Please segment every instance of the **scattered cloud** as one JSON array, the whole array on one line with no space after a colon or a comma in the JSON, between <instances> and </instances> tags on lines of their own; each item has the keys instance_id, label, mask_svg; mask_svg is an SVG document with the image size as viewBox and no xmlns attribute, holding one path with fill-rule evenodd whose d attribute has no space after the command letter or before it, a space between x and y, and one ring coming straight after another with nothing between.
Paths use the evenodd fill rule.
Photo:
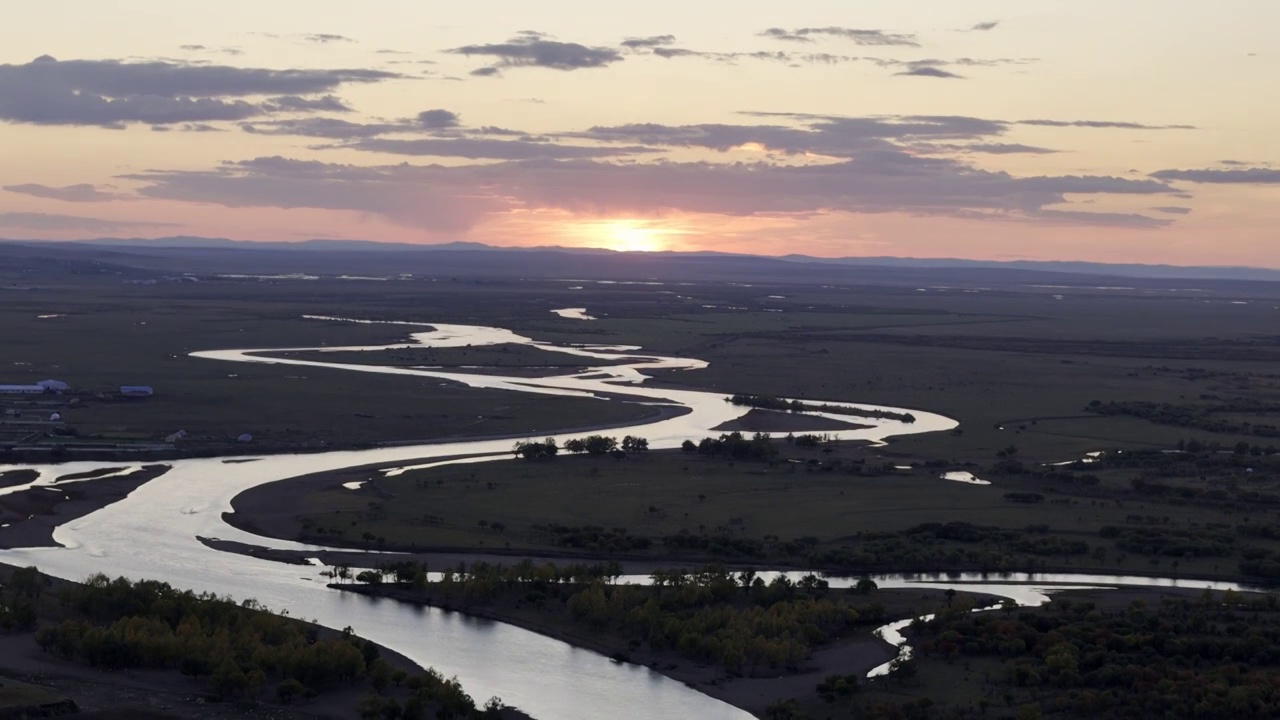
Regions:
<instances>
[{"instance_id":1,"label":"scattered cloud","mask_svg":"<svg viewBox=\"0 0 1280 720\"><path fill-rule=\"evenodd\" d=\"M524 31L505 43L469 45L451 49L446 52L469 56L478 55L498 58L497 67L539 67L567 71L602 67L624 60L623 56L617 49L606 47L590 47L576 43L569 43L546 39L546 35L530 31ZM494 68L480 68L494 71L483 74L493 75L498 71Z\"/></svg>"},{"instance_id":2,"label":"scattered cloud","mask_svg":"<svg viewBox=\"0 0 1280 720\"><path fill-rule=\"evenodd\" d=\"M1005 65L1025 65L1039 62L1039 58L974 58L964 57L947 60L935 58L908 60L892 58L847 55L821 52L753 51L716 52L662 45L634 49L636 53L647 54L667 59L694 58L732 64L740 60L749 60L781 63L796 67L807 65L830 65L866 62L885 68L902 68L906 70L897 74L958 78L962 76L951 72L940 73L928 68L940 69L949 66L982 67L993 67Z\"/></svg>"},{"instance_id":3,"label":"scattered cloud","mask_svg":"<svg viewBox=\"0 0 1280 720\"><path fill-rule=\"evenodd\" d=\"M858 62L861 58L854 56L839 55L828 53L795 53L779 51L725 52L701 51L684 48L666 47L656 47L651 49L649 54L666 59L685 58L697 58L726 63L734 63L739 60L750 60L782 63L794 66L805 64L822 64L827 65Z\"/></svg>"},{"instance_id":4,"label":"scattered cloud","mask_svg":"<svg viewBox=\"0 0 1280 720\"><path fill-rule=\"evenodd\" d=\"M369 83L401 77L389 72L360 69L309 70L277 70L157 61L83 60L61 61L44 55L25 65L0 65L0 121L56 125L90 125L118 127L137 122L160 125L193 122L242 120L280 110L269 102L254 102L244 98L256 96L304 96L329 91L345 83Z\"/></svg>"},{"instance_id":5,"label":"scattered cloud","mask_svg":"<svg viewBox=\"0 0 1280 720\"><path fill-rule=\"evenodd\" d=\"M612 126L599 126L562 136L601 142L636 143L653 146L701 148L722 151L753 145L785 155L813 155L837 158L847 158L870 150L898 150L897 142L911 144L981 140L1002 135L1009 129L1004 122L959 116L837 117L804 116L805 126L708 124L675 126L647 123Z\"/></svg>"},{"instance_id":6,"label":"scattered cloud","mask_svg":"<svg viewBox=\"0 0 1280 720\"><path fill-rule=\"evenodd\" d=\"M226 132L226 129L203 123L183 123L185 124L163 125L155 125L151 126L151 130L157 132L167 132L171 131L204 133L213 132Z\"/></svg>"},{"instance_id":7,"label":"scattered cloud","mask_svg":"<svg viewBox=\"0 0 1280 720\"><path fill-rule=\"evenodd\" d=\"M295 119L240 123L240 128L246 132L265 135L286 135L335 139L340 140L369 137L407 130L407 124L402 122L392 123L361 123L326 117L308 117Z\"/></svg>"},{"instance_id":8,"label":"scattered cloud","mask_svg":"<svg viewBox=\"0 0 1280 720\"><path fill-rule=\"evenodd\" d=\"M4 186L4 191L67 202L103 202L119 199L124 196L114 192L101 190L90 184L80 184L58 187L32 183Z\"/></svg>"},{"instance_id":9,"label":"scattered cloud","mask_svg":"<svg viewBox=\"0 0 1280 720\"><path fill-rule=\"evenodd\" d=\"M1070 121L1039 119L1017 121L1020 125L1055 127L1072 127L1147 130L1163 130L1170 129L1185 130L1198 129L1193 125L1152 125L1133 122L1104 121L1082 120Z\"/></svg>"},{"instance_id":10,"label":"scattered cloud","mask_svg":"<svg viewBox=\"0 0 1280 720\"><path fill-rule=\"evenodd\" d=\"M859 29L839 27L808 27L791 30L774 27L760 32L760 36L782 41L806 43L813 42L820 37L833 37L851 41L858 45L867 46L893 46L920 47L916 35L892 33L874 29Z\"/></svg>"},{"instance_id":11,"label":"scattered cloud","mask_svg":"<svg viewBox=\"0 0 1280 720\"><path fill-rule=\"evenodd\" d=\"M953 79L965 79L964 76L954 73L933 65L924 65L920 66L912 67L894 74L898 76L908 76Z\"/></svg>"},{"instance_id":12,"label":"scattered cloud","mask_svg":"<svg viewBox=\"0 0 1280 720\"><path fill-rule=\"evenodd\" d=\"M304 40L315 43L323 44L340 43L355 43L354 39L339 34L323 33L307 34L302 36Z\"/></svg>"},{"instance_id":13,"label":"scattered cloud","mask_svg":"<svg viewBox=\"0 0 1280 720\"><path fill-rule=\"evenodd\" d=\"M968 28L968 31L973 32L981 32L990 31L996 28L1000 23L1000 21L987 21L977 23Z\"/></svg>"},{"instance_id":14,"label":"scattered cloud","mask_svg":"<svg viewBox=\"0 0 1280 720\"><path fill-rule=\"evenodd\" d=\"M925 146L925 149L937 149L972 153L995 154L1054 154L1060 152L1053 149L1016 143L976 143L965 145L941 145Z\"/></svg>"},{"instance_id":15,"label":"scattered cloud","mask_svg":"<svg viewBox=\"0 0 1280 720\"><path fill-rule=\"evenodd\" d=\"M456 113L443 109L433 109L421 112L417 116L417 122L421 127L429 129L441 129L458 127L460 123L460 116Z\"/></svg>"},{"instance_id":16,"label":"scattered cloud","mask_svg":"<svg viewBox=\"0 0 1280 720\"><path fill-rule=\"evenodd\" d=\"M1029 214L1030 219L1045 221L1056 224L1083 225L1095 225L1113 227L1123 227L1139 229L1155 229L1169 226L1174 221L1163 218L1155 218L1135 213L1115 213L1046 209L1042 209Z\"/></svg>"},{"instance_id":17,"label":"scattered cloud","mask_svg":"<svg viewBox=\"0 0 1280 720\"><path fill-rule=\"evenodd\" d=\"M185 44L180 46L180 49L187 51L203 51L209 49L207 46L199 44Z\"/></svg>"},{"instance_id":18,"label":"scattered cloud","mask_svg":"<svg viewBox=\"0 0 1280 720\"><path fill-rule=\"evenodd\" d=\"M1216 184L1280 184L1280 169L1264 167L1250 167L1252 168L1228 169L1175 169L1163 170L1151 173L1150 177L1162 180L1179 180L1197 183Z\"/></svg>"},{"instance_id":19,"label":"scattered cloud","mask_svg":"<svg viewBox=\"0 0 1280 720\"><path fill-rule=\"evenodd\" d=\"M603 214L667 211L742 216L825 212L918 214L1034 222L1156 227L1165 221L1132 214L1086 213L1053 209L1066 203L1068 196L1169 195L1172 191L1164 181L1103 176L1014 176L1004 172L985 170L955 159L921 157L901 149L880 145L837 162L810 164L675 162L612 162L591 158L555 159L541 155L535 158L458 166L393 164L377 166L357 166L273 157L226 163L213 170L139 173L126 178L145 184L138 192L145 197L220 204L232 207L301 207L357 211L433 232L458 232L483 221L486 217L519 209L552 209ZM650 134L662 136L660 126L650 126ZM397 153L409 146L395 145Z\"/></svg>"},{"instance_id":20,"label":"scattered cloud","mask_svg":"<svg viewBox=\"0 0 1280 720\"><path fill-rule=\"evenodd\" d=\"M1191 208L1180 206L1159 206L1151 208L1154 211L1170 214L1183 215L1190 214L1193 210Z\"/></svg>"},{"instance_id":21,"label":"scattered cloud","mask_svg":"<svg viewBox=\"0 0 1280 720\"><path fill-rule=\"evenodd\" d=\"M562 145L553 143L522 140L502 140L467 138L392 139L386 138L368 138L338 147L371 152L416 156L457 157L472 159L526 160L542 158L561 159L599 158L661 152L660 148L637 146L596 146Z\"/></svg>"},{"instance_id":22,"label":"scattered cloud","mask_svg":"<svg viewBox=\"0 0 1280 720\"><path fill-rule=\"evenodd\" d=\"M472 70L469 74L478 77L495 77L500 75L500 71L497 67L487 66L488 67L483 67Z\"/></svg>"},{"instance_id":23,"label":"scattered cloud","mask_svg":"<svg viewBox=\"0 0 1280 720\"><path fill-rule=\"evenodd\" d=\"M96 233L109 233L148 228L175 227L175 224L143 221L121 221L71 215L25 212L0 213L0 228L42 231L78 231Z\"/></svg>"},{"instance_id":24,"label":"scattered cloud","mask_svg":"<svg viewBox=\"0 0 1280 720\"><path fill-rule=\"evenodd\" d=\"M643 37L634 37L626 39L620 43L621 46L629 49L635 49L652 48L673 45L676 40L674 35L667 34L662 35Z\"/></svg>"},{"instance_id":25,"label":"scattered cloud","mask_svg":"<svg viewBox=\"0 0 1280 720\"><path fill-rule=\"evenodd\" d=\"M352 110L343 100L333 95L309 98L295 95L270 98L268 105L280 111L310 112L314 111L327 112L351 112Z\"/></svg>"}]
</instances>

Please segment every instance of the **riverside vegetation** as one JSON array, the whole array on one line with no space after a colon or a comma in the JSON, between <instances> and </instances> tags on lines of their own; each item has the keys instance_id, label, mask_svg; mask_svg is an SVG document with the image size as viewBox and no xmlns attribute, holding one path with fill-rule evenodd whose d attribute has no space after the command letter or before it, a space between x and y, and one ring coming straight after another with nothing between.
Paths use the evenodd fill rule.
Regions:
<instances>
[{"instance_id":1,"label":"riverside vegetation","mask_svg":"<svg viewBox=\"0 0 1280 720\"><path fill-rule=\"evenodd\" d=\"M1041 608L983 613L946 612L912 627L919 658L897 687L898 698L879 701L866 717L971 718L1012 713L1018 718L1063 717L1129 718L1136 717L1183 717L1214 718L1271 717L1280 712L1276 688L1280 683L1280 596L1204 592L1197 597L1136 598L1125 604L1101 595L1094 599L1060 598ZM973 691L963 703L950 702L946 693L933 694L937 687L931 675L952 677L958 668Z\"/></svg>"},{"instance_id":2,"label":"riverside vegetation","mask_svg":"<svg viewBox=\"0 0 1280 720\"><path fill-rule=\"evenodd\" d=\"M386 660L377 646L346 631L336 632L270 612L251 600L239 603L218 596L177 590L164 583L94 575L81 584L66 584L52 599L47 589L53 583L34 568L14 569L0 593L0 631L7 633L34 633L34 641L43 651L64 660L108 672L132 669L152 669L180 673L222 701L252 705L263 703L306 708L316 702L345 703L350 716L369 718L497 718L511 715L496 698L479 708L456 680L443 678L437 671L413 672L404 663Z\"/></svg>"}]
</instances>

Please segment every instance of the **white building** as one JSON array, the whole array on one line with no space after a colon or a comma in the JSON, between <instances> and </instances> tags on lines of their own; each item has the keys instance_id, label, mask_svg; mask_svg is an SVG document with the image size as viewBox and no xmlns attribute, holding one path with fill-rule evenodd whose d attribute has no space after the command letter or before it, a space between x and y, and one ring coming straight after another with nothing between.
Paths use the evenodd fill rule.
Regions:
<instances>
[{"instance_id":1,"label":"white building","mask_svg":"<svg viewBox=\"0 0 1280 720\"><path fill-rule=\"evenodd\" d=\"M36 384L30 385L0 385L0 394L9 395L32 395L43 394L47 391L43 386Z\"/></svg>"},{"instance_id":2,"label":"white building","mask_svg":"<svg viewBox=\"0 0 1280 720\"><path fill-rule=\"evenodd\" d=\"M70 390L70 385L67 383L62 381L51 379L48 379L37 382L36 384L50 391L57 393L61 393Z\"/></svg>"}]
</instances>

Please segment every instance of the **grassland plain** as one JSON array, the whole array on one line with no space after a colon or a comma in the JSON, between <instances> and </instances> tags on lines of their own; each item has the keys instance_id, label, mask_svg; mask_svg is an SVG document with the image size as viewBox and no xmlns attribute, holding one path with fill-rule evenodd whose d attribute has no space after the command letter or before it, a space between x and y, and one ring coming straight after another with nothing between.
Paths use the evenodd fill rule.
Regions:
<instances>
[{"instance_id":1,"label":"grassland plain","mask_svg":"<svg viewBox=\"0 0 1280 720\"><path fill-rule=\"evenodd\" d=\"M1083 570L1241 578L1256 583L1274 579L1266 560L1280 549L1276 521L1280 500L1274 488L1280 456L1151 454L1139 461L1107 460L1065 468L1032 467L1008 458L980 466L914 462L908 466L874 448L842 447L832 453L786 446L774 464L725 461L671 450L624 459L565 457L549 461L510 461L412 471L388 478L369 468L304 478L254 489L235 499L231 523L261 534L357 548L378 547L423 552L463 552L683 563L717 561L743 566L817 567L848 573L914 570ZM975 485L941 479L942 472L965 466L992 485Z\"/></svg>"},{"instance_id":2,"label":"grassland plain","mask_svg":"<svg viewBox=\"0 0 1280 720\"><path fill-rule=\"evenodd\" d=\"M771 280L655 285L604 285L582 281L413 279L400 281L214 279L135 286L97 275L46 279L4 297L0 326L15 342L0 344L0 364L18 381L55 377L92 389L142 381L173 397L174 403L90 404L82 412L108 415L68 418L84 432L155 438L180 427L218 438L249 430L289 447L338 447L377 441L480 434L566 435L553 430L633 409L619 403L519 396L361 373L225 364L188 358L191 349L380 344L401 339L407 328L304 321L304 314L497 325L540 340L632 345L711 361L707 370L660 374L655 383L725 392L865 402L942 412L961 420L959 432L897 438L886 447L787 448L773 465L664 452L613 460L562 457L548 463L510 462L431 470L383 480L363 469L274 487L289 496L248 494L236 500L236 522L266 533L356 546L378 545L523 555L699 561L862 569L1062 568L1271 580L1280 577L1279 468L1266 431L1280 402L1275 324L1280 315L1276 285L1062 279L1010 282L891 277L825 286L797 275ZM946 482L938 475L950 469L972 471L991 486ZM550 309L585 306L597 322L556 318ZM961 687L968 671L941 663L938 678ZM1102 461L1063 468L1044 467L1101 450ZM1143 402L1166 408L1157 413L1101 413L1097 407L1141 408ZM371 479L360 491L341 488L341 482Z\"/></svg>"},{"instance_id":3,"label":"grassland plain","mask_svg":"<svg viewBox=\"0 0 1280 720\"><path fill-rule=\"evenodd\" d=\"M196 349L373 344L402 340L408 327L307 322L304 314L349 315L372 319L500 325L540 340L631 344L711 361L707 370L662 374L655 382L715 390L879 403L938 411L961 419L963 434L903 438L903 450L937 456L986 458L1012 442L1029 458L1062 459L1102 447L1168 447L1186 432L1130 418L1090 416L1082 410L1092 400L1197 403L1203 395L1280 395L1273 364L1280 352L1268 336L1279 313L1268 284L1240 284L1237 294L1180 292L1191 288L1117 290L1042 288L1032 286L920 288L898 285L817 286L806 282L608 285L547 281L470 281L222 280L137 286L96 278L11 292L0 310L0 326L10 340L0 347L0 367L11 382L57 377L84 388L107 389L129 381L155 385L159 395L147 404L93 403L70 418L91 435L159 438L178 429L216 439L248 432L286 445L345 446L378 441L486 434L545 433L567 416L608 425L644 414L619 404L494 393L420 380L308 368L230 366L185 356ZM598 322L557 318L551 308L588 305ZM524 350L503 364L524 366L539 361ZM435 363L470 364L464 349ZM476 349L476 359L495 359Z\"/></svg>"}]
</instances>

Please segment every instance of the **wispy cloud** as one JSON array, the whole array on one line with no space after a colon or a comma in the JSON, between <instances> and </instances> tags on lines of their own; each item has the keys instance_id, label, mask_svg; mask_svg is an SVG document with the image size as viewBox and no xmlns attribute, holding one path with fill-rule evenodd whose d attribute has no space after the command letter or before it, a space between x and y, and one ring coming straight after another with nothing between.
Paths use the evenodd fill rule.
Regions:
<instances>
[{"instance_id":1,"label":"wispy cloud","mask_svg":"<svg viewBox=\"0 0 1280 720\"><path fill-rule=\"evenodd\" d=\"M910 68L893 74L900 76L908 76L938 78L949 79L964 79L964 76L954 73L933 65L923 65Z\"/></svg>"},{"instance_id":2,"label":"wispy cloud","mask_svg":"<svg viewBox=\"0 0 1280 720\"><path fill-rule=\"evenodd\" d=\"M72 215L25 212L0 212L0 228L34 231L78 231L94 233L110 233L150 228L176 227L170 223L143 221L124 221Z\"/></svg>"},{"instance_id":3,"label":"wispy cloud","mask_svg":"<svg viewBox=\"0 0 1280 720\"><path fill-rule=\"evenodd\" d=\"M67 202L103 202L120 199L122 195L116 192L101 190L91 184L80 184L58 187L32 183L4 186L4 191Z\"/></svg>"},{"instance_id":4,"label":"wispy cloud","mask_svg":"<svg viewBox=\"0 0 1280 720\"><path fill-rule=\"evenodd\" d=\"M527 31L503 43L468 45L451 49L445 52L470 56L490 56L498 59L497 67L538 67L566 71L604 67L623 60L623 56L617 49L606 47L591 47L576 43L555 41L540 33ZM480 68L484 73L474 70L472 74L492 75L497 72L496 68Z\"/></svg>"},{"instance_id":5,"label":"wispy cloud","mask_svg":"<svg viewBox=\"0 0 1280 720\"><path fill-rule=\"evenodd\" d=\"M869 46L896 46L919 47L917 36L913 34L892 33L876 29L860 29L831 26L827 27L807 27L790 30L778 27L769 28L759 33L760 36L783 41L805 43L814 42L816 38L829 37L851 41L858 45Z\"/></svg>"},{"instance_id":6,"label":"wispy cloud","mask_svg":"<svg viewBox=\"0 0 1280 720\"><path fill-rule=\"evenodd\" d=\"M305 40L311 42L320 44L343 43L355 43L354 39L342 35L329 33L314 33L301 36Z\"/></svg>"},{"instance_id":7,"label":"wispy cloud","mask_svg":"<svg viewBox=\"0 0 1280 720\"><path fill-rule=\"evenodd\" d=\"M619 44L623 47L631 49L650 48L666 46L674 44L676 40L675 36L670 34L644 37L634 37L624 40Z\"/></svg>"},{"instance_id":8,"label":"wispy cloud","mask_svg":"<svg viewBox=\"0 0 1280 720\"><path fill-rule=\"evenodd\" d=\"M345 102L336 96L330 95L309 98L295 95L274 97L269 99L268 106L280 111L307 112L338 112L343 113L353 111Z\"/></svg>"},{"instance_id":9,"label":"wispy cloud","mask_svg":"<svg viewBox=\"0 0 1280 720\"><path fill-rule=\"evenodd\" d=\"M1113 121L1077 120L1072 121L1039 119L1017 121L1018 124L1033 126L1091 128L1108 129L1153 130L1192 130L1197 128L1191 125L1153 125L1134 122Z\"/></svg>"},{"instance_id":10,"label":"wispy cloud","mask_svg":"<svg viewBox=\"0 0 1280 720\"><path fill-rule=\"evenodd\" d=\"M252 101L245 99L254 96L277 96L277 100L328 92L342 84L378 82L402 76L384 71L360 69L310 70L279 70L156 61L83 60L61 61L45 55L24 65L0 65L0 120L40 124L119 126L136 122L163 125L176 123L242 120L284 109L270 101ZM332 103L324 98L314 102Z\"/></svg>"},{"instance_id":11,"label":"wispy cloud","mask_svg":"<svg viewBox=\"0 0 1280 720\"><path fill-rule=\"evenodd\" d=\"M565 145L547 142L535 142L524 140L500 140L477 138L439 138L413 139L367 138L337 147L371 152L415 156L454 157L473 159L488 159L511 160L602 158L661 152L660 148L637 146L595 146Z\"/></svg>"},{"instance_id":12,"label":"wispy cloud","mask_svg":"<svg viewBox=\"0 0 1280 720\"><path fill-rule=\"evenodd\" d=\"M1223 169L1169 169L1151 173L1151 177L1163 180L1179 180L1197 183L1216 184L1280 184L1280 169L1264 167L1253 167L1249 168Z\"/></svg>"}]
</instances>

